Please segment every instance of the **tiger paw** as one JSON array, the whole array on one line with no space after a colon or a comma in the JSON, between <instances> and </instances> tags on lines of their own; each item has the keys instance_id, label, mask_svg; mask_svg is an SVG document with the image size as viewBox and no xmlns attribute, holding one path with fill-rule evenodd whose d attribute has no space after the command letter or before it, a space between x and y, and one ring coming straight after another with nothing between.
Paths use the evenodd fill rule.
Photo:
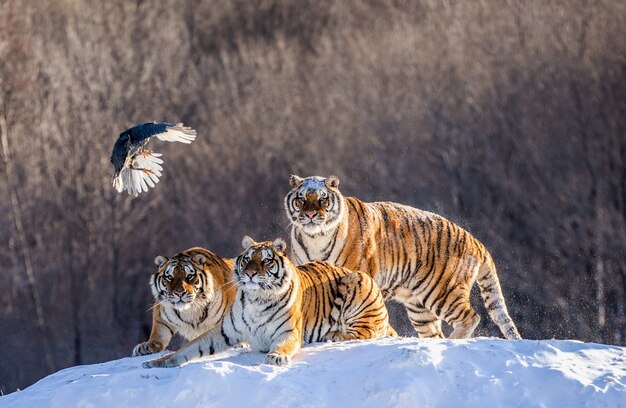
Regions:
<instances>
[{"instance_id":1,"label":"tiger paw","mask_svg":"<svg viewBox=\"0 0 626 408\"><path fill-rule=\"evenodd\" d=\"M278 366L283 366L287 365L291 361L289 357L285 355L281 355L277 353L270 353L266 356L265 363L266 364Z\"/></svg>"},{"instance_id":2,"label":"tiger paw","mask_svg":"<svg viewBox=\"0 0 626 408\"><path fill-rule=\"evenodd\" d=\"M148 341L139 344L135 346L132 352L132 357L135 357L144 355L153 354L164 350L164 346L161 343L153 341Z\"/></svg>"},{"instance_id":3,"label":"tiger paw","mask_svg":"<svg viewBox=\"0 0 626 408\"><path fill-rule=\"evenodd\" d=\"M142 364L143 368L166 368L177 367L181 365L181 364L178 360L175 355L177 353L172 353L154 360L147 361Z\"/></svg>"},{"instance_id":4,"label":"tiger paw","mask_svg":"<svg viewBox=\"0 0 626 408\"><path fill-rule=\"evenodd\" d=\"M324 336L323 336L322 340L328 342L336 342L346 340L346 338L341 332L337 331L330 331Z\"/></svg>"}]
</instances>

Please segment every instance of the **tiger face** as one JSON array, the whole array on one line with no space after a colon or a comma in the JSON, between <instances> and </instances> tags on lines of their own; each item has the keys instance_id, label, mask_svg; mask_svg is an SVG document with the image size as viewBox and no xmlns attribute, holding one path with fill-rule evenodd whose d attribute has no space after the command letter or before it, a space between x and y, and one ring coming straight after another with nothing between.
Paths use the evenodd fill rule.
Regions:
<instances>
[{"instance_id":1,"label":"tiger face","mask_svg":"<svg viewBox=\"0 0 626 408\"><path fill-rule=\"evenodd\" d=\"M234 263L234 274L235 282L239 288L248 291L260 291L271 292L278 291L285 286L289 273L288 269L285 266L285 253L286 245L285 241L279 238L272 242L268 241L266 242L256 243L252 238L245 236L242 241L242 245L245 251L237 257Z\"/></svg>"},{"instance_id":2,"label":"tiger face","mask_svg":"<svg viewBox=\"0 0 626 408\"><path fill-rule=\"evenodd\" d=\"M158 268L151 280L151 287L154 297L163 304L169 304L179 310L184 310L188 309L201 298L206 299L208 294L212 293L211 288L205 288L206 284L210 286L211 282L207 280L202 272L202 268L206 261L205 257L200 254L196 254L192 257L185 254L178 254L170 259L164 256L157 256L154 261Z\"/></svg>"},{"instance_id":3,"label":"tiger face","mask_svg":"<svg viewBox=\"0 0 626 408\"><path fill-rule=\"evenodd\" d=\"M335 227L340 221L343 215L344 209L344 204L343 197L338 189L339 181L338 177L332 176L326 178L317 176L301 178L293 174L290 179L290 183L292 190L285 196L285 206L288 216L293 224L299 227L303 228L304 232L310 235L314 235Z\"/></svg>"}]
</instances>

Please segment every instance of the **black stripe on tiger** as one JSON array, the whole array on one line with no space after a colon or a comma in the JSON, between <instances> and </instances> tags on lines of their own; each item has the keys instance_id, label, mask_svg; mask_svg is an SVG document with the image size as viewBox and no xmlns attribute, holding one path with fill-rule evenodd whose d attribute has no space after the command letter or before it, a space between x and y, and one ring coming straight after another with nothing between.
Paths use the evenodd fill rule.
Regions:
<instances>
[{"instance_id":1,"label":"black stripe on tiger","mask_svg":"<svg viewBox=\"0 0 626 408\"><path fill-rule=\"evenodd\" d=\"M519 334L507 311L493 260L484 245L464 229L438 215L392 202L365 203L353 197L344 197L338 189L339 181L335 176L327 178L317 176L304 178L291 176L291 189L285 197L285 208L292 224L293 252L298 262L327 261L348 269L364 271L376 280L385 295L399 301L408 307L414 305L409 316L418 334L441 337L441 320L445 320L454 327L450 337L459 338L471 336L479 320L469 301L471 287L477 282L490 316L507 338L519 338ZM339 205L319 210L315 215L317 197L327 197ZM308 208L308 219L302 218L294 208ZM318 220L314 226L307 219ZM297 206L293 202L296 197L300 197ZM333 247L329 254L325 250Z\"/></svg>"}]
</instances>

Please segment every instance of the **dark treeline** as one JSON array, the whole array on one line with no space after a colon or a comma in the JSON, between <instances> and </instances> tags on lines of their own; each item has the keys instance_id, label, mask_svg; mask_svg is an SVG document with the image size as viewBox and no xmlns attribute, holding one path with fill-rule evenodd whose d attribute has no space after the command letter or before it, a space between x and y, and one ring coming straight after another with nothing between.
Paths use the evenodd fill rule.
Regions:
<instances>
[{"instance_id":1,"label":"dark treeline","mask_svg":"<svg viewBox=\"0 0 626 408\"><path fill-rule=\"evenodd\" d=\"M147 284L154 256L201 245L227 257L238 253L243 234L265 239L288 235L288 223L282 207L289 175L338 174L344 194L367 200L398 201L444 215L474 233L493 253L511 314L524 338L568 338L617 344L626 343L626 41L626 18L621 0L487 1L278 0L168 1L8 0L0 3L0 334L0 388L7 393L64 367L128 356L133 346L149 336L151 296ZM158 187L136 198L116 194L111 186L110 150L119 132L136 123L153 120L182 121L198 130L198 140L190 146L154 142L153 148L164 153L165 171ZM476 335L500 335L476 300L483 319ZM401 311L394 311L405 334Z\"/></svg>"}]
</instances>

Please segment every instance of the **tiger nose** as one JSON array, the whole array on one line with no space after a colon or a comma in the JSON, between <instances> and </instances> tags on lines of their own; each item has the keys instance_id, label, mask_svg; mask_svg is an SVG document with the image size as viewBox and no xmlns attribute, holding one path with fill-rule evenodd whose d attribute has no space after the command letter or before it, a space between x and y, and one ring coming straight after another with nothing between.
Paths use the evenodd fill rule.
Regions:
<instances>
[{"instance_id":1,"label":"tiger nose","mask_svg":"<svg viewBox=\"0 0 626 408\"><path fill-rule=\"evenodd\" d=\"M180 297L181 297L185 294L185 290L183 289L178 289L174 290L174 293Z\"/></svg>"},{"instance_id":2,"label":"tiger nose","mask_svg":"<svg viewBox=\"0 0 626 408\"><path fill-rule=\"evenodd\" d=\"M310 219L314 218L315 214L316 216L316 211L305 211L305 215Z\"/></svg>"},{"instance_id":3,"label":"tiger nose","mask_svg":"<svg viewBox=\"0 0 626 408\"><path fill-rule=\"evenodd\" d=\"M251 270L246 270L245 272L248 277L251 278L255 275L255 271Z\"/></svg>"}]
</instances>

